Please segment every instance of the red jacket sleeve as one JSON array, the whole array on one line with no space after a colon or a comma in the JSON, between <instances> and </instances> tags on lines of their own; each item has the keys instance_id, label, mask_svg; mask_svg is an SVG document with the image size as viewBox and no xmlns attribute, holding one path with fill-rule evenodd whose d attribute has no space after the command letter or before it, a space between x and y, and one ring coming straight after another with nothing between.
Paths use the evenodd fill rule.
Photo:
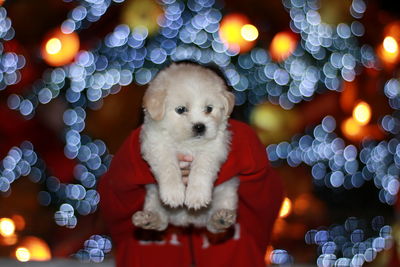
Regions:
<instances>
[{"instance_id":1,"label":"red jacket sleeve","mask_svg":"<svg viewBox=\"0 0 400 267\"><path fill-rule=\"evenodd\" d=\"M138 128L128 137L112 159L111 165L107 173L99 181L98 189L101 198L100 205L100 209L106 224L113 238L117 239L122 235L132 232L134 227L131 221L131 217L137 210L141 210L143 205L145 193L144 184L156 183L150 172L148 165L141 157L139 139L140 128Z\"/></svg>"},{"instance_id":2,"label":"red jacket sleeve","mask_svg":"<svg viewBox=\"0 0 400 267\"><path fill-rule=\"evenodd\" d=\"M267 156L265 147L259 140L254 130L249 126L243 123L231 119L230 124L231 130L233 135L231 149L228 159L222 167L216 184L224 182L234 176L240 176L238 221L242 229L252 236L261 252L265 253L266 247L270 240L273 226L278 215L283 198L283 188L281 179L275 172L270 165Z\"/></svg>"}]
</instances>

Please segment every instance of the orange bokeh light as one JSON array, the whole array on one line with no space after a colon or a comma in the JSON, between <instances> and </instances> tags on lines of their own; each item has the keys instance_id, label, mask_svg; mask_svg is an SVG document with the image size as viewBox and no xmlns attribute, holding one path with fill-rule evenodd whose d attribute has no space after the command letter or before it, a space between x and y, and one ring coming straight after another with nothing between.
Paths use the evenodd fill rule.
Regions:
<instances>
[{"instance_id":1,"label":"orange bokeh light","mask_svg":"<svg viewBox=\"0 0 400 267\"><path fill-rule=\"evenodd\" d=\"M20 215L16 214L14 215L10 218L14 221L15 227L16 230L20 231L24 230L26 224L25 219Z\"/></svg>"},{"instance_id":2,"label":"orange bokeh light","mask_svg":"<svg viewBox=\"0 0 400 267\"><path fill-rule=\"evenodd\" d=\"M356 120L359 124L364 125L368 124L371 118L371 109L368 103L364 102L365 101L361 101L354 107L352 115L354 120Z\"/></svg>"},{"instance_id":3,"label":"orange bokeh light","mask_svg":"<svg viewBox=\"0 0 400 267\"><path fill-rule=\"evenodd\" d=\"M11 236L14 234L15 230L15 224L13 220L9 218L1 218L0 221L0 235L4 236L5 237Z\"/></svg>"},{"instance_id":4,"label":"orange bokeh light","mask_svg":"<svg viewBox=\"0 0 400 267\"><path fill-rule=\"evenodd\" d=\"M265 261L265 263L268 267L271 263L271 255L274 249L273 245L272 247L270 244L267 248L264 259Z\"/></svg>"},{"instance_id":5,"label":"orange bokeh light","mask_svg":"<svg viewBox=\"0 0 400 267\"><path fill-rule=\"evenodd\" d=\"M258 31L253 25L249 24L249 20L245 15L235 13L224 16L221 22L219 32L219 36L225 45L227 46L230 51L239 52L243 53L248 51L255 45L255 41L258 36Z\"/></svg>"},{"instance_id":6,"label":"orange bokeh light","mask_svg":"<svg viewBox=\"0 0 400 267\"><path fill-rule=\"evenodd\" d=\"M8 246L12 246L16 244L18 240L18 236L15 234L11 234L13 235L7 236L0 238L0 245Z\"/></svg>"},{"instance_id":7,"label":"orange bokeh light","mask_svg":"<svg viewBox=\"0 0 400 267\"><path fill-rule=\"evenodd\" d=\"M285 198L283 202L280 210L279 215L280 218L284 218L288 216L290 213L292 209L292 203L290 199L286 197Z\"/></svg>"},{"instance_id":8,"label":"orange bokeh light","mask_svg":"<svg viewBox=\"0 0 400 267\"><path fill-rule=\"evenodd\" d=\"M290 32L282 32L278 33L274 36L270 45L270 50L271 58L276 61L279 62L284 60L290 56L294 51L296 49L297 43L297 36L294 34Z\"/></svg>"},{"instance_id":9,"label":"orange bokeh light","mask_svg":"<svg viewBox=\"0 0 400 267\"><path fill-rule=\"evenodd\" d=\"M23 239L19 245L19 248L23 248L27 250L27 252L23 250L22 252L22 256L30 255L28 260L39 261L47 261L51 259L51 252L49 247L46 242L39 238L32 236L28 236ZM17 252L18 248L17 248L16 253L17 255Z\"/></svg>"},{"instance_id":10,"label":"orange bokeh light","mask_svg":"<svg viewBox=\"0 0 400 267\"><path fill-rule=\"evenodd\" d=\"M311 205L312 201L312 196L309 194L307 194L305 193L296 198L296 199L294 202L294 213L298 215L302 215L306 214Z\"/></svg>"},{"instance_id":11,"label":"orange bokeh light","mask_svg":"<svg viewBox=\"0 0 400 267\"><path fill-rule=\"evenodd\" d=\"M74 32L67 34L63 33L58 27L57 29L52 31L48 35L44 40L42 44L41 51L42 58L51 66L61 66L72 62L75 56L79 50L80 43L78 35Z\"/></svg>"},{"instance_id":12,"label":"orange bokeh light","mask_svg":"<svg viewBox=\"0 0 400 267\"><path fill-rule=\"evenodd\" d=\"M343 133L347 138L352 139L353 139L361 135L362 131L362 125L361 125L352 117L349 118L342 122L341 127L341 129Z\"/></svg>"},{"instance_id":13,"label":"orange bokeh light","mask_svg":"<svg viewBox=\"0 0 400 267\"><path fill-rule=\"evenodd\" d=\"M391 65L389 64L393 64L397 62L399 57L399 53L398 52L392 53L389 52L385 49L384 49L383 45L380 45L377 50L377 53L380 59L385 63Z\"/></svg>"}]
</instances>

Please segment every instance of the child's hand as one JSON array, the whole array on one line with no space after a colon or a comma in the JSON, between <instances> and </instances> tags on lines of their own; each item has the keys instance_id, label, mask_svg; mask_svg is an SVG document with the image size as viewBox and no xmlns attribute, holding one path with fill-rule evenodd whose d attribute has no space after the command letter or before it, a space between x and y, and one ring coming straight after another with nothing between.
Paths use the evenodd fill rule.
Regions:
<instances>
[{"instance_id":1,"label":"child's hand","mask_svg":"<svg viewBox=\"0 0 400 267\"><path fill-rule=\"evenodd\" d=\"M191 162L193 161L193 156L190 155L178 154L178 158L179 164L181 170L182 176L182 180L185 186L186 186L188 182L188 178L190 171Z\"/></svg>"}]
</instances>

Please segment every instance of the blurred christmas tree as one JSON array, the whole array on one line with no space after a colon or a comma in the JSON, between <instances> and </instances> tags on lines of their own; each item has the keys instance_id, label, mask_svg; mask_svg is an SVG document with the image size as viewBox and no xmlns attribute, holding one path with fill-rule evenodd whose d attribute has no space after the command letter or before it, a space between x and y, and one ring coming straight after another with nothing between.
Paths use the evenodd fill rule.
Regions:
<instances>
[{"instance_id":1,"label":"blurred christmas tree","mask_svg":"<svg viewBox=\"0 0 400 267\"><path fill-rule=\"evenodd\" d=\"M173 61L190 60L205 64L213 63L221 68L236 96L235 116L252 124L265 144L270 159L286 180L287 196L276 226L274 245L266 253L266 263L283 264L316 261L319 266L361 266L365 263L376 262L377 253L393 247L392 220L400 184L398 180L400 163L399 134L400 83L396 73L399 61L400 23L380 9L388 7L372 2L367 6L363 0L342 1L283 0L281 5L274 2L262 6L271 10L268 17L258 10L256 1L250 1L240 13L227 11L238 9L238 2L223 5L212 0L164 1L144 0L87 0L56 2L42 0L44 8L39 3L21 0L4 2L0 10L0 86L2 101L0 105L0 135L5 142L1 143L0 190L9 203L1 216L8 216L0 224L5 226L0 245L11 246L24 255L36 260L32 249L12 230L23 231L24 227L11 217L17 207L26 201L21 194L12 199L11 191L20 191L20 176L28 176L36 185L29 183L22 184L37 191L39 202L55 213L37 218L37 225L49 225L52 216L56 224L74 230L54 232L81 236L82 241L69 247L75 251L64 251L55 243L52 254L61 255L76 252L76 256L87 261L101 262L112 247L107 237L85 232L84 227L93 223L99 200L96 188L97 181L107 169L112 157L109 151L114 152L127 132L140 124L143 87L155 76L158 71ZM35 14L36 23L53 26L40 32L22 18L32 18L32 6L40 13ZM29 234L49 236L44 230L29 228ZM282 18L288 22L282 27ZM42 37L39 46L37 36Z\"/></svg>"}]
</instances>

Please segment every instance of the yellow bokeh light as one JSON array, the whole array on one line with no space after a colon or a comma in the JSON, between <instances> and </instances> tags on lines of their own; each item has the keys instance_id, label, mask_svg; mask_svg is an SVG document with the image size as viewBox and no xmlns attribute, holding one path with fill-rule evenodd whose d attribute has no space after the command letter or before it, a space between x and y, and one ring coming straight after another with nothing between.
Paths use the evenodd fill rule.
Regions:
<instances>
[{"instance_id":1,"label":"yellow bokeh light","mask_svg":"<svg viewBox=\"0 0 400 267\"><path fill-rule=\"evenodd\" d=\"M390 53L394 54L398 52L398 44L396 40L392 37L390 36L386 36L383 42L383 46L385 50L386 51Z\"/></svg>"},{"instance_id":2,"label":"yellow bokeh light","mask_svg":"<svg viewBox=\"0 0 400 267\"><path fill-rule=\"evenodd\" d=\"M248 51L255 45L254 41L246 40L242 34L242 30L245 25L244 31L246 32L250 28L246 25L250 25L247 17L241 14L230 14L225 16L222 20L220 24L219 32L219 36L223 43L227 46L230 51L239 52L243 53Z\"/></svg>"},{"instance_id":3,"label":"yellow bokeh light","mask_svg":"<svg viewBox=\"0 0 400 267\"><path fill-rule=\"evenodd\" d=\"M241 29L241 35L245 40L249 41L253 41L257 39L259 34L257 29L254 25L250 24L245 24Z\"/></svg>"},{"instance_id":4,"label":"yellow bokeh light","mask_svg":"<svg viewBox=\"0 0 400 267\"><path fill-rule=\"evenodd\" d=\"M371 109L367 102L360 101L353 110L353 113L352 113L354 120L355 120L362 125L367 125L371 118Z\"/></svg>"},{"instance_id":5,"label":"yellow bokeh light","mask_svg":"<svg viewBox=\"0 0 400 267\"><path fill-rule=\"evenodd\" d=\"M287 32L280 32L275 35L270 45L270 51L272 59L279 62L284 60L292 54L295 49L297 45L297 40L294 34Z\"/></svg>"},{"instance_id":6,"label":"yellow bokeh light","mask_svg":"<svg viewBox=\"0 0 400 267\"><path fill-rule=\"evenodd\" d=\"M279 131L282 125L283 119L277 111L274 106L266 105L257 105L251 114L251 118L250 119L252 124L253 124L257 127L263 130L272 132L273 131Z\"/></svg>"},{"instance_id":7,"label":"yellow bokeh light","mask_svg":"<svg viewBox=\"0 0 400 267\"><path fill-rule=\"evenodd\" d=\"M359 135L362 129L360 124L353 118L351 118L353 117L349 118L344 121L343 122L341 126L342 131L345 135L349 137L353 137Z\"/></svg>"},{"instance_id":8,"label":"yellow bokeh light","mask_svg":"<svg viewBox=\"0 0 400 267\"><path fill-rule=\"evenodd\" d=\"M46 46L46 52L49 54L55 54L61 51L62 45L61 41L57 38L51 38L51 39L47 41Z\"/></svg>"},{"instance_id":9,"label":"yellow bokeh light","mask_svg":"<svg viewBox=\"0 0 400 267\"><path fill-rule=\"evenodd\" d=\"M41 51L42 56L45 61L52 66L61 66L72 62L79 50L80 43L78 35L74 32L67 34L63 33L59 27L53 31L49 33L42 44Z\"/></svg>"},{"instance_id":10,"label":"yellow bokeh light","mask_svg":"<svg viewBox=\"0 0 400 267\"><path fill-rule=\"evenodd\" d=\"M280 218L284 218L288 216L290 213L292 208L292 204L290 199L286 197L285 198L283 202L280 210L279 215Z\"/></svg>"},{"instance_id":11,"label":"yellow bokeh light","mask_svg":"<svg viewBox=\"0 0 400 267\"><path fill-rule=\"evenodd\" d=\"M16 257L18 261L25 262L29 261L31 259L31 255L28 249L24 247L20 247L16 249L15 254Z\"/></svg>"},{"instance_id":12,"label":"yellow bokeh light","mask_svg":"<svg viewBox=\"0 0 400 267\"><path fill-rule=\"evenodd\" d=\"M12 220L8 218L4 218L0 219L0 233L1 235L7 237L5 236L10 236L14 234L15 229L15 225L13 221L14 220Z\"/></svg>"},{"instance_id":13,"label":"yellow bokeh light","mask_svg":"<svg viewBox=\"0 0 400 267\"><path fill-rule=\"evenodd\" d=\"M46 261L51 260L51 252L49 247L45 241L37 237L33 236L30 236L26 237L20 242L20 246L25 248L29 251L30 255L30 260L37 261Z\"/></svg>"}]
</instances>

